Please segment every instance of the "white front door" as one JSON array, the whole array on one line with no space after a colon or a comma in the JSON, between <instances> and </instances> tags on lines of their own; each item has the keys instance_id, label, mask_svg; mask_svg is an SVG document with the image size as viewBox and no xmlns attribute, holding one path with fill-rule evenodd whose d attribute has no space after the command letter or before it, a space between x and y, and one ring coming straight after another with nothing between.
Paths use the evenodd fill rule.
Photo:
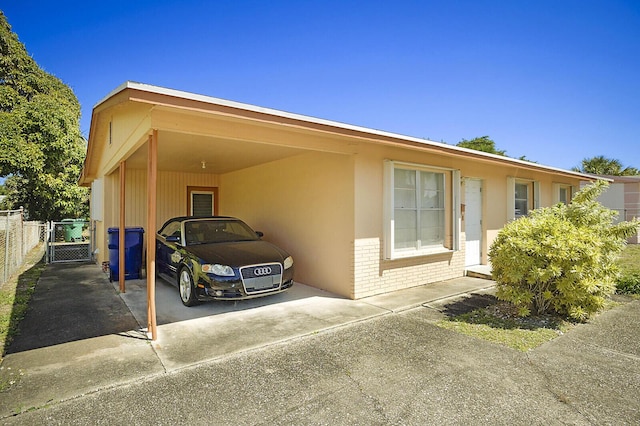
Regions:
<instances>
[{"instance_id":1,"label":"white front door","mask_svg":"<svg viewBox=\"0 0 640 426\"><path fill-rule=\"evenodd\" d=\"M466 243L465 248L465 266L473 266L481 263L482 227L482 196L481 191L482 185L482 181L478 179L465 179L465 209L464 218Z\"/></svg>"}]
</instances>

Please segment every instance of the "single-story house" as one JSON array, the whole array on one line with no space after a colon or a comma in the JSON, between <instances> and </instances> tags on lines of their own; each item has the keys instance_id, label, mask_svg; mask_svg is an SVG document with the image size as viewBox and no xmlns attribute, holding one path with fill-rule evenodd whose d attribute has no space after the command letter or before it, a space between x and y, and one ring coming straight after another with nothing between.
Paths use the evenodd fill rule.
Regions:
<instances>
[{"instance_id":1,"label":"single-story house","mask_svg":"<svg viewBox=\"0 0 640 426\"><path fill-rule=\"evenodd\" d=\"M295 259L296 281L354 299L462 276L468 267L487 263L488 247L504 224L536 207L569 201L583 180L595 180L592 176L436 142L129 81L108 94L93 109L87 154L79 183L92 188L91 218L96 228L97 262L108 260L107 228L119 226L142 226L146 240L153 242L156 231L165 220L174 216L210 214L236 216L265 234L264 238L286 249Z\"/></svg>"},{"instance_id":2,"label":"single-story house","mask_svg":"<svg viewBox=\"0 0 640 426\"><path fill-rule=\"evenodd\" d=\"M602 175L593 175L598 178L610 180L609 188L604 193L599 196L598 201L606 207L619 212L618 221L629 221L640 216L640 176L624 176ZM640 243L640 235L636 234L628 239L629 243L637 244Z\"/></svg>"}]
</instances>

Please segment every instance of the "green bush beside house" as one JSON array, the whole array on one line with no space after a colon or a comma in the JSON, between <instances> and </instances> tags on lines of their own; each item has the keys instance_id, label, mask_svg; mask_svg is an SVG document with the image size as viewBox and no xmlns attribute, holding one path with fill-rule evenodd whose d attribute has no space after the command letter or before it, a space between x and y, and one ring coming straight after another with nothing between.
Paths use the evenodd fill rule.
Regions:
<instances>
[{"instance_id":1,"label":"green bush beside house","mask_svg":"<svg viewBox=\"0 0 640 426\"><path fill-rule=\"evenodd\" d=\"M615 292L618 275L617 259L624 248L628 237L637 232L640 222L636 219L630 222L614 223L617 213L601 205L595 199L609 186L606 181L601 180L587 186L577 193L569 205L561 204L532 211L529 215L508 223L500 232L490 248L489 256L493 270L493 277L497 284L496 296L501 300L508 301L518 307L520 315L527 316L533 312L539 315L553 312L583 321L592 314L602 309L608 296Z\"/></svg>"}]
</instances>

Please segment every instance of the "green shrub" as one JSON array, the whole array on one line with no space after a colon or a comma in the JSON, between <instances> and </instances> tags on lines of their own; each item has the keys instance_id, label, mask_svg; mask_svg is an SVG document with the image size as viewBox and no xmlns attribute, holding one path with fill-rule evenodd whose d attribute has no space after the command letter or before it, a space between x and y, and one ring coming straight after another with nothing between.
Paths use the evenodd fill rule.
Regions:
<instances>
[{"instance_id":1,"label":"green shrub","mask_svg":"<svg viewBox=\"0 0 640 426\"><path fill-rule=\"evenodd\" d=\"M528 316L532 311L539 315L553 312L583 321L602 308L607 297L615 291L615 280L617 276L616 260L626 243L626 238L636 232L640 223L636 221L613 224L617 213L604 207L596 201L597 196L609 186L605 181L599 181L586 187L577 194L570 205L561 204L532 211L529 215L508 223L499 233L491 246L489 254L497 287L496 296L501 300L508 301L518 306L520 315Z\"/></svg>"},{"instance_id":2,"label":"green shrub","mask_svg":"<svg viewBox=\"0 0 640 426\"><path fill-rule=\"evenodd\" d=\"M616 285L616 292L619 294L635 294L640 295L640 272L633 272L628 274L622 274L618 279Z\"/></svg>"}]
</instances>

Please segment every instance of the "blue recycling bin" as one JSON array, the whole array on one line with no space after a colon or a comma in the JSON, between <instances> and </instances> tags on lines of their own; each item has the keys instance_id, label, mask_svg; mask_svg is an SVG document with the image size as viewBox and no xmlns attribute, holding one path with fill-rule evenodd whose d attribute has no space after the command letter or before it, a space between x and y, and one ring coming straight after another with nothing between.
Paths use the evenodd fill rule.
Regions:
<instances>
[{"instance_id":1,"label":"blue recycling bin","mask_svg":"<svg viewBox=\"0 0 640 426\"><path fill-rule=\"evenodd\" d=\"M140 227L127 227L125 230L125 280L130 279L139 279L141 275L143 246L143 239L144 229ZM110 272L109 277L110 281L115 281L119 279L119 228L108 228L109 268Z\"/></svg>"}]
</instances>

